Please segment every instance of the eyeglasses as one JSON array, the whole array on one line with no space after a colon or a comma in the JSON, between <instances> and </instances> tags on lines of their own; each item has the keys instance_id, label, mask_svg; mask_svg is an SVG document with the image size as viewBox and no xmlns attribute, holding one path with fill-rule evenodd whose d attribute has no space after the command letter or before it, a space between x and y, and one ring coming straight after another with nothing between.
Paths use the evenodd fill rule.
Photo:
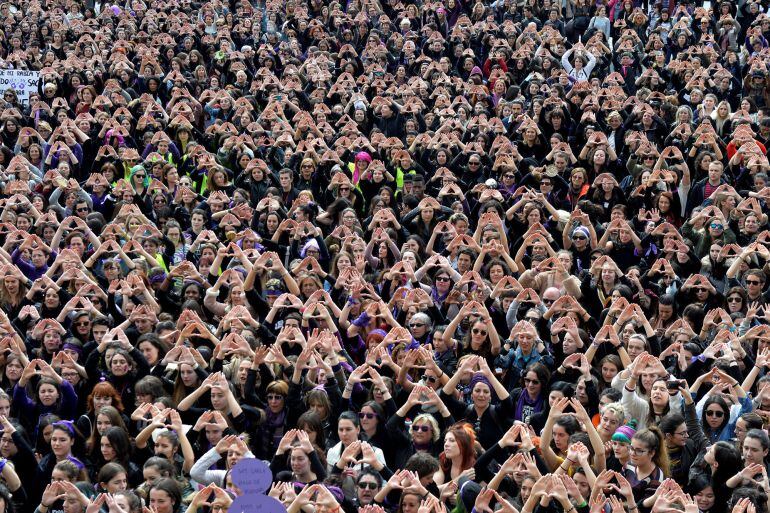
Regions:
<instances>
[{"instance_id":1,"label":"eyeglasses","mask_svg":"<svg viewBox=\"0 0 770 513\"><path fill-rule=\"evenodd\" d=\"M358 415L359 419L373 419L378 418L378 414L374 413L370 413L360 412Z\"/></svg>"},{"instance_id":2,"label":"eyeglasses","mask_svg":"<svg viewBox=\"0 0 770 513\"><path fill-rule=\"evenodd\" d=\"M742 298L740 297L731 297L727 299L728 304L729 303L738 303L742 302Z\"/></svg>"},{"instance_id":3,"label":"eyeglasses","mask_svg":"<svg viewBox=\"0 0 770 513\"><path fill-rule=\"evenodd\" d=\"M755 280L746 280L746 284L749 285L760 285L761 283L761 281Z\"/></svg>"},{"instance_id":4,"label":"eyeglasses","mask_svg":"<svg viewBox=\"0 0 770 513\"><path fill-rule=\"evenodd\" d=\"M536 379L534 379L524 378L524 383L527 384L539 385L540 383L540 381Z\"/></svg>"},{"instance_id":5,"label":"eyeglasses","mask_svg":"<svg viewBox=\"0 0 770 513\"><path fill-rule=\"evenodd\" d=\"M429 432L432 428L428 425L414 425L414 423L411 427L411 430L415 432Z\"/></svg>"},{"instance_id":6,"label":"eyeglasses","mask_svg":"<svg viewBox=\"0 0 770 513\"><path fill-rule=\"evenodd\" d=\"M689 437L689 434L687 430L685 430L680 432L676 432L673 434L679 436L684 437Z\"/></svg>"},{"instance_id":7,"label":"eyeglasses","mask_svg":"<svg viewBox=\"0 0 770 513\"><path fill-rule=\"evenodd\" d=\"M362 490L368 489L374 491L372 490L376 490L380 487L377 483L367 482L358 482L358 487Z\"/></svg>"},{"instance_id":8,"label":"eyeglasses","mask_svg":"<svg viewBox=\"0 0 770 513\"><path fill-rule=\"evenodd\" d=\"M710 226L711 229L722 229L725 227L720 223L711 223Z\"/></svg>"},{"instance_id":9,"label":"eyeglasses","mask_svg":"<svg viewBox=\"0 0 770 513\"><path fill-rule=\"evenodd\" d=\"M268 401L280 401L284 399L284 396L277 394L269 394L267 397Z\"/></svg>"},{"instance_id":10,"label":"eyeglasses","mask_svg":"<svg viewBox=\"0 0 770 513\"><path fill-rule=\"evenodd\" d=\"M488 331L475 328L473 328L471 332L475 335L487 335L487 332Z\"/></svg>"},{"instance_id":11,"label":"eyeglasses","mask_svg":"<svg viewBox=\"0 0 770 513\"><path fill-rule=\"evenodd\" d=\"M435 281L445 282L449 282L451 281L449 277L444 276L443 276L436 277Z\"/></svg>"},{"instance_id":12,"label":"eyeglasses","mask_svg":"<svg viewBox=\"0 0 770 513\"><path fill-rule=\"evenodd\" d=\"M631 454L641 455L646 453L650 451L647 449L643 449L631 446L630 445L629 450Z\"/></svg>"},{"instance_id":13,"label":"eyeglasses","mask_svg":"<svg viewBox=\"0 0 770 513\"><path fill-rule=\"evenodd\" d=\"M411 328L418 328L423 327L426 325L423 323L412 323L408 326Z\"/></svg>"},{"instance_id":14,"label":"eyeglasses","mask_svg":"<svg viewBox=\"0 0 770 513\"><path fill-rule=\"evenodd\" d=\"M724 416L724 412L720 410L706 410L705 412L706 416L711 417L721 418Z\"/></svg>"}]
</instances>

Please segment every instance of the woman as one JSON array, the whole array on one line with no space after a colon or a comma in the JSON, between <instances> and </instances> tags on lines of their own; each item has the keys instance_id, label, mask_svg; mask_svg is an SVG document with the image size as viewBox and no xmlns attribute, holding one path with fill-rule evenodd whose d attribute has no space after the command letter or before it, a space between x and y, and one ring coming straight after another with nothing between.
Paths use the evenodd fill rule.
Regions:
<instances>
[{"instance_id":1,"label":"woman","mask_svg":"<svg viewBox=\"0 0 770 513\"><path fill-rule=\"evenodd\" d=\"M476 455L474 447L476 440L476 434L470 424L462 423L450 427L445 435L444 442L444 450L439 456L440 469L434 477L436 484L440 486L458 478L465 471L474 467L476 460Z\"/></svg>"},{"instance_id":2,"label":"woman","mask_svg":"<svg viewBox=\"0 0 770 513\"><path fill-rule=\"evenodd\" d=\"M548 385L550 381L550 373L547 367L539 361L528 365L522 376L521 386L513 390L512 395L515 406L514 420L529 423L534 415L544 412L545 408L545 399L548 395Z\"/></svg>"},{"instance_id":3,"label":"woman","mask_svg":"<svg viewBox=\"0 0 770 513\"><path fill-rule=\"evenodd\" d=\"M106 429L100 438L100 449L96 459L92 461L94 470L104 464L115 463L119 464L122 468L128 481L132 487L141 483L142 480L140 468L131 460L132 452L131 441L126 430L118 426L114 426ZM93 482L101 482L95 474Z\"/></svg>"},{"instance_id":4,"label":"woman","mask_svg":"<svg viewBox=\"0 0 770 513\"><path fill-rule=\"evenodd\" d=\"M476 356L464 359L459 368L443 387L440 394L441 399L456 419L460 419L473 425L477 431L478 440L482 447L487 448L492 447L506 431L506 421L514 415L514 409L512 397L490 369L486 359ZM470 374L470 388L471 404L467 405L455 397L456 388L462 378L468 379ZM498 404L492 404L493 393L497 395ZM473 370L478 367L478 371Z\"/></svg>"},{"instance_id":5,"label":"woman","mask_svg":"<svg viewBox=\"0 0 770 513\"><path fill-rule=\"evenodd\" d=\"M679 411L682 397L679 391L670 395L667 386L666 378L660 377L666 375L665 369L661 370L662 366L659 361L655 359L659 367L651 370L643 365L635 365L631 376L623 389L622 405L627 416L638 420L639 429L655 424L670 411ZM636 393L636 387L639 380L645 390L649 390L647 398Z\"/></svg>"},{"instance_id":6,"label":"woman","mask_svg":"<svg viewBox=\"0 0 770 513\"><path fill-rule=\"evenodd\" d=\"M420 452L425 452L437 458L441 451L440 441L444 427L451 416L445 405L442 410L442 414L438 416L439 420L430 413L420 413L412 421L411 426L406 427L405 422L407 413L417 406L420 396L411 394L405 404L392 416L387 421L386 428L396 449L392 468L400 469L413 454Z\"/></svg>"},{"instance_id":7,"label":"woman","mask_svg":"<svg viewBox=\"0 0 770 513\"><path fill-rule=\"evenodd\" d=\"M92 432L86 443L86 448L88 451L89 456L92 461L98 460L98 453L100 449L101 436L111 427L119 427L127 432L126 424L123 418L116 408L109 406L104 406L98 409L96 416L96 421Z\"/></svg>"},{"instance_id":8,"label":"woman","mask_svg":"<svg viewBox=\"0 0 770 513\"><path fill-rule=\"evenodd\" d=\"M50 446L51 452L42 458L38 464L36 472L35 483L36 489L32 491L33 503L41 496L45 487L51 480L54 471L54 467L59 463L67 461L73 463L78 469L78 480L87 480L87 475L86 468L83 462L75 457L72 452L74 446L76 442L77 433L73 423L69 421L58 421L53 424L51 433Z\"/></svg>"},{"instance_id":9,"label":"woman","mask_svg":"<svg viewBox=\"0 0 770 513\"><path fill-rule=\"evenodd\" d=\"M634 498L637 502L646 497L649 487L653 487L662 482L668 476L669 462L667 451L663 435L656 426L635 432L629 448L630 454L630 464L625 467L622 473L632 487Z\"/></svg>"},{"instance_id":10,"label":"woman","mask_svg":"<svg viewBox=\"0 0 770 513\"><path fill-rule=\"evenodd\" d=\"M242 437L228 435L223 438L200 458L195 462L190 471L190 477L200 484L207 485L212 483L218 486L225 486L227 474L242 458L255 458ZM225 469L217 468L213 469L209 468L213 466L220 467L219 460L225 455ZM146 465L145 467L145 478L147 473Z\"/></svg>"},{"instance_id":11,"label":"woman","mask_svg":"<svg viewBox=\"0 0 770 513\"><path fill-rule=\"evenodd\" d=\"M286 400L289 390L289 385L284 381L281 380L272 382L267 385L264 397L266 398L267 404L265 411L265 422L260 425L258 435L260 441L258 453L257 457L265 459L275 452L287 428L288 422L288 411L286 405ZM248 372L255 372L251 370Z\"/></svg>"},{"instance_id":12,"label":"woman","mask_svg":"<svg viewBox=\"0 0 770 513\"><path fill-rule=\"evenodd\" d=\"M458 357L468 354L476 355L485 359L489 365L494 365L495 358L501 353L501 342L497 331L486 308L482 307L474 320L471 303L466 303L460 310L446 329L444 336L451 339L462 321L471 319L471 325L458 346Z\"/></svg>"},{"instance_id":13,"label":"woman","mask_svg":"<svg viewBox=\"0 0 770 513\"><path fill-rule=\"evenodd\" d=\"M149 504L153 511L157 513L181 513L183 505L182 502L182 492L178 483L174 479L168 478L162 478L155 483L149 490Z\"/></svg>"},{"instance_id":14,"label":"woman","mask_svg":"<svg viewBox=\"0 0 770 513\"><path fill-rule=\"evenodd\" d=\"M97 484L97 491L101 493L107 493L114 494L118 492L127 490L129 486L128 482L127 473L124 467L117 463L110 462L101 467L95 481Z\"/></svg>"},{"instance_id":15,"label":"woman","mask_svg":"<svg viewBox=\"0 0 770 513\"><path fill-rule=\"evenodd\" d=\"M326 470L320 458L307 433L297 430L290 430L282 439L270 465L271 470L276 479L299 482L307 485L323 481L326 476Z\"/></svg>"},{"instance_id":16,"label":"woman","mask_svg":"<svg viewBox=\"0 0 770 513\"><path fill-rule=\"evenodd\" d=\"M352 444L359 441L361 428L358 416L355 412L349 411L345 411L340 414L337 426L337 434L340 441L327 451L327 463L330 471L336 466L343 470L348 464L349 459L356 460L355 455L350 454ZM369 444L373 452L376 462L384 466L385 461L384 455L381 449Z\"/></svg>"},{"instance_id":17,"label":"woman","mask_svg":"<svg viewBox=\"0 0 770 513\"><path fill-rule=\"evenodd\" d=\"M112 385L108 382L102 382L95 385L91 390L86 402L87 413L80 416L77 421L77 428L85 437L89 437L96 431L98 431L96 424L98 423L97 414L103 407L113 407L122 415L124 408L121 397ZM121 422L128 420L124 418Z\"/></svg>"},{"instance_id":18,"label":"woman","mask_svg":"<svg viewBox=\"0 0 770 513\"><path fill-rule=\"evenodd\" d=\"M751 401L737 382L731 383L731 387L738 392L739 400L741 404L730 407L723 397L717 395L713 395L706 398L701 408L702 414L702 428L707 438L713 443L720 440L730 440L734 437L735 424L741 415L750 411L752 407Z\"/></svg>"},{"instance_id":19,"label":"woman","mask_svg":"<svg viewBox=\"0 0 770 513\"><path fill-rule=\"evenodd\" d=\"M119 394L123 405L135 405L135 397L134 386L137 381L149 374L150 367L143 355L138 349L132 346L127 350L121 347L107 349L107 344L101 342L95 351L91 352L87 358L85 366L92 383L102 379L110 383ZM104 370L99 369L103 358Z\"/></svg>"},{"instance_id":20,"label":"woman","mask_svg":"<svg viewBox=\"0 0 770 513\"><path fill-rule=\"evenodd\" d=\"M220 412L230 426L238 432L251 432L264 420L265 416L262 410L246 405L239 404L228 382L221 373L214 373L209 375L193 393L185 397L178 405L178 409L189 422L193 422L207 410L199 400L207 392L210 396L210 403L213 408Z\"/></svg>"},{"instance_id":21,"label":"woman","mask_svg":"<svg viewBox=\"0 0 770 513\"><path fill-rule=\"evenodd\" d=\"M726 513L727 505L734 491L726 485L729 478L733 476L736 470L742 467L741 456L731 442L719 441L708 448L701 462L691 470L691 481L701 476L709 481L715 498L714 506L710 513ZM653 501L649 499L645 501L645 507L652 507Z\"/></svg>"},{"instance_id":22,"label":"woman","mask_svg":"<svg viewBox=\"0 0 770 513\"><path fill-rule=\"evenodd\" d=\"M20 420L30 432L35 429L39 418L47 414L54 413L65 419L73 419L76 413L78 401L76 392L70 383L56 374L50 366L39 360L33 360L25 369L18 383L14 386L13 395L14 408L18 408ZM35 399L28 397L26 390L27 383L36 373L35 362L39 362L37 368L42 376L35 386Z\"/></svg>"},{"instance_id":23,"label":"woman","mask_svg":"<svg viewBox=\"0 0 770 513\"><path fill-rule=\"evenodd\" d=\"M679 388L684 400L685 417L675 411L662 418L659 427L665 438L666 446L671 464L669 471L670 476L683 486L687 483L689 476L689 471L699 454L708 445L708 441L697 419L693 400L687 386Z\"/></svg>"}]
</instances>

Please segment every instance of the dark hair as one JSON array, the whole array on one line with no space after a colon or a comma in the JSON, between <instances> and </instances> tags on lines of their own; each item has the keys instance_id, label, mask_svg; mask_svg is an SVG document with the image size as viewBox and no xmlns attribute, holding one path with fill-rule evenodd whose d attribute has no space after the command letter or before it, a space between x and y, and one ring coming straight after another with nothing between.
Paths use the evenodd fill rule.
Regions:
<instances>
[{"instance_id":1,"label":"dark hair","mask_svg":"<svg viewBox=\"0 0 770 513\"><path fill-rule=\"evenodd\" d=\"M169 478L162 478L155 482L148 491L148 499L153 490L159 490L163 491L169 495L174 503L173 510L174 511L178 510L182 502L182 493L179 485L176 480Z\"/></svg>"},{"instance_id":2,"label":"dark hair","mask_svg":"<svg viewBox=\"0 0 770 513\"><path fill-rule=\"evenodd\" d=\"M113 462L109 462L102 466L98 473L96 481L99 486L103 483L107 483L115 477L121 473L126 474L126 478L128 478L128 473L126 469L121 465Z\"/></svg>"},{"instance_id":3,"label":"dark hair","mask_svg":"<svg viewBox=\"0 0 770 513\"><path fill-rule=\"evenodd\" d=\"M614 402L619 402L622 398L622 392L614 388L610 387L604 390L600 393L599 400L603 397L608 397Z\"/></svg>"},{"instance_id":4,"label":"dark hair","mask_svg":"<svg viewBox=\"0 0 770 513\"><path fill-rule=\"evenodd\" d=\"M136 383L134 391L136 395L151 395L154 400L166 394L165 388L161 379L155 376L145 376Z\"/></svg>"},{"instance_id":5,"label":"dark hair","mask_svg":"<svg viewBox=\"0 0 770 513\"><path fill-rule=\"evenodd\" d=\"M123 429L116 426L112 426L106 430L102 436L107 438L116 454L116 458L124 467L128 468L130 464L131 450L131 443L127 432Z\"/></svg>"},{"instance_id":6,"label":"dark hair","mask_svg":"<svg viewBox=\"0 0 770 513\"><path fill-rule=\"evenodd\" d=\"M309 410L302 414L296 421L296 425L300 430L306 425L312 429L316 434L315 445L319 447L322 451L326 451L326 441L325 432L322 419L315 411Z\"/></svg>"},{"instance_id":7,"label":"dark hair","mask_svg":"<svg viewBox=\"0 0 770 513\"><path fill-rule=\"evenodd\" d=\"M685 422L684 417L679 413L670 413L662 418L659 423L659 427L661 431L664 435L672 435L676 432L677 428Z\"/></svg>"},{"instance_id":8,"label":"dark hair","mask_svg":"<svg viewBox=\"0 0 770 513\"><path fill-rule=\"evenodd\" d=\"M358 416L356 412L347 410L341 413L338 418L338 421L344 420L348 420L352 422L355 427L360 427L360 424Z\"/></svg>"},{"instance_id":9,"label":"dark hair","mask_svg":"<svg viewBox=\"0 0 770 513\"><path fill-rule=\"evenodd\" d=\"M382 487L383 479L379 472L376 471L369 467L359 473L355 483L359 483L362 479L364 477L368 476L372 476L377 482L379 487Z\"/></svg>"},{"instance_id":10,"label":"dark hair","mask_svg":"<svg viewBox=\"0 0 770 513\"><path fill-rule=\"evenodd\" d=\"M547 366L540 362L535 362L528 365L525 370L522 374L522 384L524 378L528 372L534 372L537 376L541 384L541 395L547 393L548 386L547 386L550 381L551 375L550 371Z\"/></svg>"},{"instance_id":11,"label":"dark hair","mask_svg":"<svg viewBox=\"0 0 770 513\"><path fill-rule=\"evenodd\" d=\"M575 387L573 384L563 381L557 381L552 383L550 387L550 392L557 391L562 393L566 397L570 398L574 396L575 391Z\"/></svg>"},{"instance_id":12,"label":"dark hair","mask_svg":"<svg viewBox=\"0 0 770 513\"><path fill-rule=\"evenodd\" d=\"M764 430L760 429L752 429L747 432L746 437L747 439L750 438L758 440L761 444L763 449L766 450L770 449L770 438Z\"/></svg>"},{"instance_id":13,"label":"dark hair","mask_svg":"<svg viewBox=\"0 0 770 513\"><path fill-rule=\"evenodd\" d=\"M724 399L720 396L713 395L707 398L703 406L702 423L703 431L708 434L713 431L707 422L707 417L706 413L707 409L710 405L715 404L722 410L723 414L720 425L715 431L720 431L728 424L730 416L730 408Z\"/></svg>"},{"instance_id":14,"label":"dark hair","mask_svg":"<svg viewBox=\"0 0 770 513\"><path fill-rule=\"evenodd\" d=\"M755 412L750 412L740 415L739 419L745 421L746 425L747 432L754 429L762 429L764 423L761 416Z\"/></svg>"},{"instance_id":15,"label":"dark hair","mask_svg":"<svg viewBox=\"0 0 770 513\"><path fill-rule=\"evenodd\" d=\"M404 469L417 473L420 478L423 478L433 474L440 469L439 462L435 457L428 453L418 452L409 457L409 458L404 465Z\"/></svg>"},{"instance_id":16,"label":"dark hair","mask_svg":"<svg viewBox=\"0 0 770 513\"><path fill-rule=\"evenodd\" d=\"M173 463L165 457L154 456L147 459L143 466L143 469L153 468L153 467L157 468L160 474L165 477L174 477L175 469Z\"/></svg>"}]
</instances>

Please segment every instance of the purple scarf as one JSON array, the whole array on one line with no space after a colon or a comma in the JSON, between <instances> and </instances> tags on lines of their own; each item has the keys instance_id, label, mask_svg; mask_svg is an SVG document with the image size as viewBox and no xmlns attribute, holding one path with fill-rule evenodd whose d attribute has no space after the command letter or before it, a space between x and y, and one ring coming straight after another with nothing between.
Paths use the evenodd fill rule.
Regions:
<instances>
[{"instance_id":1,"label":"purple scarf","mask_svg":"<svg viewBox=\"0 0 770 513\"><path fill-rule=\"evenodd\" d=\"M529 423L532 415L543 410L543 398L541 393L535 400L530 398L526 389L523 389L516 404L514 419Z\"/></svg>"}]
</instances>

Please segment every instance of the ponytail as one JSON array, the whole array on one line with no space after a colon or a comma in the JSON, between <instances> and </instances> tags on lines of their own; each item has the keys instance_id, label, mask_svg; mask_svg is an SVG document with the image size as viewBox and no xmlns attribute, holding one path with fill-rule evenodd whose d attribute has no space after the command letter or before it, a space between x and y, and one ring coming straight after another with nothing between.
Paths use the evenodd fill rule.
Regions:
<instances>
[{"instance_id":1,"label":"ponytail","mask_svg":"<svg viewBox=\"0 0 770 513\"><path fill-rule=\"evenodd\" d=\"M652 450L656 452L652 460L662 471L665 477L670 476L670 463L663 433L660 430L657 426L651 425L651 426L636 433L633 438L639 440Z\"/></svg>"}]
</instances>

